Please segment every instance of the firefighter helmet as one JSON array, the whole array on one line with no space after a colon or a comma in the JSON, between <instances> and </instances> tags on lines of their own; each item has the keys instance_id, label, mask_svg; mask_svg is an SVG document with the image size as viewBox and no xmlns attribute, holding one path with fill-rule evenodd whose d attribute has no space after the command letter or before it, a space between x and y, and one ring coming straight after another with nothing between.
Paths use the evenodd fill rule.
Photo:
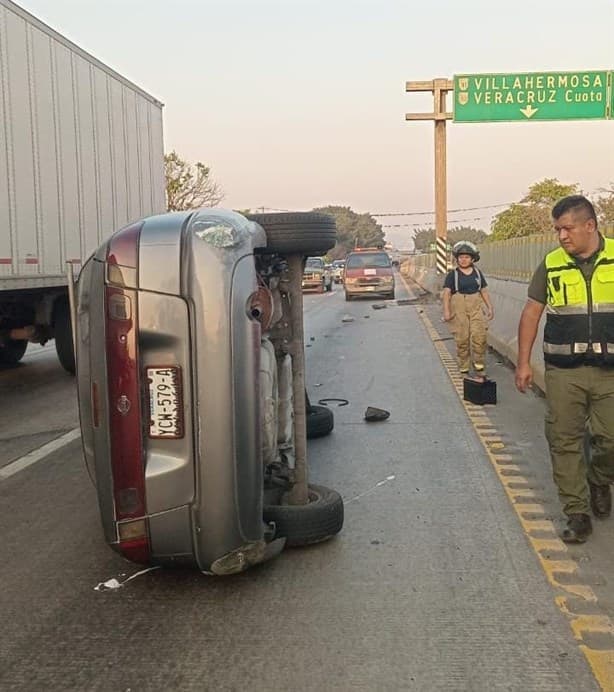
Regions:
<instances>
[{"instance_id":1,"label":"firefighter helmet","mask_svg":"<svg viewBox=\"0 0 614 692\"><path fill-rule=\"evenodd\" d=\"M466 254L472 257L473 261L476 262L480 260L480 255L477 246L473 243L469 241L460 241L455 243L452 249L452 254L456 259L461 254Z\"/></svg>"}]
</instances>

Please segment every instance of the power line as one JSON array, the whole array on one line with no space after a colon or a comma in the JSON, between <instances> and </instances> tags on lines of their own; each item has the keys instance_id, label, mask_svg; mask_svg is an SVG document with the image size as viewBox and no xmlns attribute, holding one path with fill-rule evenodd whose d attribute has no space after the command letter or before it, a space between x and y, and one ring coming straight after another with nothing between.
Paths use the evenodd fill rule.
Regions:
<instances>
[{"instance_id":1,"label":"power line","mask_svg":"<svg viewBox=\"0 0 614 692\"><path fill-rule=\"evenodd\" d=\"M372 217L388 217L411 216L435 216L435 210L427 211L388 212L364 212ZM506 206L509 207L515 204L523 204L517 201L470 207L448 209L447 212L452 213L481 210L489 209L493 209ZM265 206L259 206L255 208L260 211L281 212L290 213L296 210L274 208ZM410 225L424 225L422 224L404 224L397 226L391 225L381 226L390 228L397 227L404 227ZM472 219L463 219L460 221L467 220L480 220L486 218L490 218L490 216L484 216ZM587 193L589 197L597 194L600 189Z\"/></svg>"},{"instance_id":2,"label":"power line","mask_svg":"<svg viewBox=\"0 0 614 692\"><path fill-rule=\"evenodd\" d=\"M382 228L411 228L424 227L426 223L422 222L422 223L393 224L382 224ZM465 222L478 221L491 218L488 216L481 216L477 217L467 218L452 219L447 221L448 225L452 224Z\"/></svg>"},{"instance_id":3,"label":"power line","mask_svg":"<svg viewBox=\"0 0 614 692\"><path fill-rule=\"evenodd\" d=\"M414 216L427 215L434 215L436 211L433 210L429 211L397 212L383 212L379 213L373 212L364 212L374 217ZM513 203L508 202L504 203L472 207L448 209L448 212L452 213L497 208L503 206L509 206ZM274 208L264 205L254 208L257 210L262 212L266 211L273 212L285 212L290 213L297 210Z\"/></svg>"},{"instance_id":4,"label":"power line","mask_svg":"<svg viewBox=\"0 0 614 692\"><path fill-rule=\"evenodd\" d=\"M434 215L435 211L412 212L385 212L381 213L369 212L373 216L379 217L400 216ZM511 206L511 202L480 206L473 207L449 209L448 212L456 213L457 212L471 211L495 208L505 206Z\"/></svg>"}]
</instances>

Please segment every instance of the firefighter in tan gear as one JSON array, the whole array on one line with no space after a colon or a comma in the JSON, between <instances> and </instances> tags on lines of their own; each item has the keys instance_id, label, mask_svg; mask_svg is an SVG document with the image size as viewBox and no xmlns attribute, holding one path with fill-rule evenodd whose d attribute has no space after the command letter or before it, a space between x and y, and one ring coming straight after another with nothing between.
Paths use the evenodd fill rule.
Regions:
<instances>
[{"instance_id":1,"label":"firefighter in tan gear","mask_svg":"<svg viewBox=\"0 0 614 692\"><path fill-rule=\"evenodd\" d=\"M614 240L604 238L598 231L595 211L589 200L579 194L561 199L553 208L552 215L560 247L548 253L535 272L528 290L528 299L521 316L518 333L518 363L516 371L516 386L523 393L532 384L531 353L541 315L546 308L543 348L547 405L545 429L551 456L554 478L568 521L561 538L568 543L584 542L592 531L589 506L595 517L605 518L611 514L611 483L614 479ZM591 431L590 463L582 452L587 420Z\"/></svg>"},{"instance_id":2,"label":"firefighter in tan gear","mask_svg":"<svg viewBox=\"0 0 614 692\"><path fill-rule=\"evenodd\" d=\"M479 253L477 247L469 241L460 241L453 246L452 253L457 263L456 268L449 272L444 281L443 298L443 319L450 324L450 329L454 336L457 352L458 363L461 373L468 373L472 362L477 377L485 377L485 364L487 321L493 318L494 312L487 289L487 283L483 273L473 264L479 261Z\"/></svg>"}]
</instances>

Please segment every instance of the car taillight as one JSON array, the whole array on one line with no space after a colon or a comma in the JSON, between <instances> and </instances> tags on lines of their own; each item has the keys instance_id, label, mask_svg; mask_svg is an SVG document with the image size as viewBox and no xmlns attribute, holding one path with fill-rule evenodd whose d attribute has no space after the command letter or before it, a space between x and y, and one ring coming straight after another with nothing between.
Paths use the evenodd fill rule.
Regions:
<instances>
[{"instance_id":1,"label":"car taillight","mask_svg":"<svg viewBox=\"0 0 614 692\"><path fill-rule=\"evenodd\" d=\"M139 222L119 230L109 239L106 262L107 270L107 281L112 284L132 288L138 288L138 277L137 273L138 261L138 249L140 233L144 222Z\"/></svg>"},{"instance_id":2,"label":"car taillight","mask_svg":"<svg viewBox=\"0 0 614 692\"><path fill-rule=\"evenodd\" d=\"M144 459L138 351L138 327L137 292L126 287L137 285L138 242L141 225L129 227L115 234L109 243L107 258L108 275L105 290L105 331L107 363L107 384L109 404L110 445L115 507L115 518L118 523L119 550L127 558L136 562L150 562L150 548L146 516ZM119 273L113 273L113 268L120 269ZM132 270L126 275L126 269Z\"/></svg>"}]
</instances>

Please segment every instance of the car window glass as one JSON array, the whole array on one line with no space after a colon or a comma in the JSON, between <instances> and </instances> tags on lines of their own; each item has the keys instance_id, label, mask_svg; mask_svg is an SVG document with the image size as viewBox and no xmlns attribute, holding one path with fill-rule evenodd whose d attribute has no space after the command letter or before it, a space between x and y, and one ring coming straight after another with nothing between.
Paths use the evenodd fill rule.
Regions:
<instances>
[{"instance_id":1,"label":"car window glass","mask_svg":"<svg viewBox=\"0 0 614 692\"><path fill-rule=\"evenodd\" d=\"M346 268L350 269L365 268L387 268L391 266L389 256L384 253L369 253L359 254L357 253L349 256L346 262Z\"/></svg>"},{"instance_id":2,"label":"car window glass","mask_svg":"<svg viewBox=\"0 0 614 692\"><path fill-rule=\"evenodd\" d=\"M324 266L322 260L317 258L308 258L306 262L306 267L311 267L320 268Z\"/></svg>"}]
</instances>

